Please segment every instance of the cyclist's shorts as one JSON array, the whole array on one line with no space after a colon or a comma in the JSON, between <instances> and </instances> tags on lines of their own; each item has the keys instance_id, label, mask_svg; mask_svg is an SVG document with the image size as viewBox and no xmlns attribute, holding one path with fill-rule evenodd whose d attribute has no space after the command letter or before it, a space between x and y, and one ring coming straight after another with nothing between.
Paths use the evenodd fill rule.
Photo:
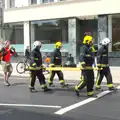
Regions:
<instances>
[{"instance_id":1,"label":"cyclist's shorts","mask_svg":"<svg viewBox=\"0 0 120 120\"><path fill-rule=\"evenodd\" d=\"M7 63L3 61L1 63L3 71L3 72L7 72L12 73L13 69L12 64L9 62Z\"/></svg>"}]
</instances>

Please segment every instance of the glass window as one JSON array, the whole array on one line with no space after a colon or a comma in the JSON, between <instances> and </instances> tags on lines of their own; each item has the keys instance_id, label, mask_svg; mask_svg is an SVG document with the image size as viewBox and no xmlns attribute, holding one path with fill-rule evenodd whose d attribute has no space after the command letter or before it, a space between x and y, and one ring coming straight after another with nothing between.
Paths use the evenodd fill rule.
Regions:
<instances>
[{"instance_id":1,"label":"glass window","mask_svg":"<svg viewBox=\"0 0 120 120\"><path fill-rule=\"evenodd\" d=\"M113 15L112 18L112 51L120 51L120 14L116 15ZM118 44L118 45L117 46L117 44ZM115 46L114 47L114 45L115 45Z\"/></svg>"},{"instance_id":2,"label":"glass window","mask_svg":"<svg viewBox=\"0 0 120 120\"><path fill-rule=\"evenodd\" d=\"M23 24L19 23L21 24L5 24L5 29L4 27L5 31L5 38L6 40L10 40L11 44L24 44L24 40L23 31Z\"/></svg>"},{"instance_id":3,"label":"glass window","mask_svg":"<svg viewBox=\"0 0 120 120\"><path fill-rule=\"evenodd\" d=\"M45 3L54 2L54 0L42 0L42 3Z\"/></svg>"},{"instance_id":4,"label":"glass window","mask_svg":"<svg viewBox=\"0 0 120 120\"><path fill-rule=\"evenodd\" d=\"M80 29L81 33L80 31L81 35L81 40L83 40L84 36L87 35L92 35L95 41L95 44L98 44L98 40L97 36L98 38L97 30L97 26L98 24L97 19L93 19L95 20L80 20L80 25L81 31Z\"/></svg>"},{"instance_id":5,"label":"glass window","mask_svg":"<svg viewBox=\"0 0 120 120\"><path fill-rule=\"evenodd\" d=\"M37 0L31 0L31 4L37 4Z\"/></svg>"},{"instance_id":6,"label":"glass window","mask_svg":"<svg viewBox=\"0 0 120 120\"><path fill-rule=\"evenodd\" d=\"M56 20L40 21L34 21L30 23L33 24L34 24L34 29L35 33L34 37L35 35L35 40L39 40L44 44L50 44L54 43L58 41L62 41L63 43L67 43L68 41L68 20L66 19L62 19L60 20Z\"/></svg>"}]
</instances>

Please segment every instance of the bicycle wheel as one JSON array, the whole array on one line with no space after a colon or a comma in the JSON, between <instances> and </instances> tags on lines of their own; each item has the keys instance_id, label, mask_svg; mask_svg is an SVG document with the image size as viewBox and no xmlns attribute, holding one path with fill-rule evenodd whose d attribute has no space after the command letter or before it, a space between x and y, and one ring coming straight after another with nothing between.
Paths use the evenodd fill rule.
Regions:
<instances>
[{"instance_id":1,"label":"bicycle wheel","mask_svg":"<svg viewBox=\"0 0 120 120\"><path fill-rule=\"evenodd\" d=\"M16 71L20 74L25 73L25 68L26 66L24 62L20 61L16 66Z\"/></svg>"}]
</instances>

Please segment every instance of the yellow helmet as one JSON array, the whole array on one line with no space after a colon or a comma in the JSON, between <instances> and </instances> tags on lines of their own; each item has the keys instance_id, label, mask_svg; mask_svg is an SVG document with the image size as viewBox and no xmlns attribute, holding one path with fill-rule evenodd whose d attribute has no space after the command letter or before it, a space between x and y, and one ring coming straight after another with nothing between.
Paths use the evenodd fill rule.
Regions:
<instances>
[{"instance_id":1,"label":"yellow helmet","mask_svg":"<svg viewBox=\"0 0 120 120\"><path fill-rule=\"evenodd\" d=\"M56 42L55 47L58 48L62 47L62 43L60 42Z\"/></svg>"},{"instance_id":2,"label":"yellow helmet","mask_svg":"<svg viewBox=\"0 0 120 120\"><path fill-rule=\"evenodd\" d=\"M88 35L84 37L83 42L84 44L88 44L93 41L93 37L92 36L88 36Z\"/></svg>"}]
</instances>

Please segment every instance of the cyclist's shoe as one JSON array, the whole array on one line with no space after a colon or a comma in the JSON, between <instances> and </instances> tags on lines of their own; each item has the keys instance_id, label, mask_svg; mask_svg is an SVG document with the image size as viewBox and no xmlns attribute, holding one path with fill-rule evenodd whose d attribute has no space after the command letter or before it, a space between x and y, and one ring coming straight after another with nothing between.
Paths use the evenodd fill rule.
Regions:
<instances>
[{"instance_id":1,"label":"cyclist's shoe","mask_svg":"<svg viewBox=\"0 0 120 120\"><path fill-rule=\"evenodd\" d=\"M10 86L10 83L7 81L5 81L4 84L6 86Z\"/></svg>"}]
</instances>

